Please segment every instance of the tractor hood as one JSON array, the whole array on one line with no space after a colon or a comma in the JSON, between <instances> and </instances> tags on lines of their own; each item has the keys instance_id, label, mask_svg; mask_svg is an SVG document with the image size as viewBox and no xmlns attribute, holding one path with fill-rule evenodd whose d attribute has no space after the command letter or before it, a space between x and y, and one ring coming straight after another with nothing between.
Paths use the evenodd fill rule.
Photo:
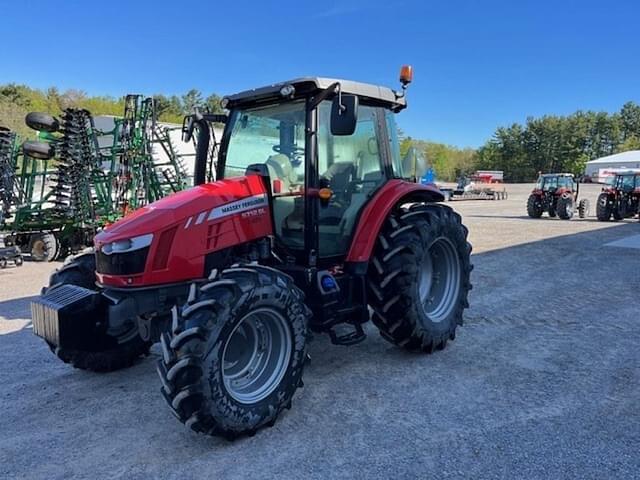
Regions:
<instances>
[{"instance_id":1,"label":"tractor hood","mask_svg":"<svg viewBox=\"0 0 640 480\"><path fill-rule=\"evenodd\" d=\"M215 266L215 254L220 251L272 235L273 231L267 191L260 175L249 175L245 177L231 178L197 186L162 199L134 212L100 232L95 238L98 281L103 285L117 287L136 287L179 282L202 278Z\"/></svg>"},{"instance_id":2,"label":"tractor hood","mask_svg":"<svg viewBox=\"0 0 640 480\"><path fill-rule=\"evenodd\" d=\"M215 215L214 209L230 204L231 210L240 213L238 208L233 209L234 202L249 197L266 195L266 191L258 174L245 177L231 178L201 185L171 195L133 212L106 228L95 237L95 245L97 249L106 243L159 232L178 223L200 224L208 220L212 220Z\"/></svg>"}]
</instances>

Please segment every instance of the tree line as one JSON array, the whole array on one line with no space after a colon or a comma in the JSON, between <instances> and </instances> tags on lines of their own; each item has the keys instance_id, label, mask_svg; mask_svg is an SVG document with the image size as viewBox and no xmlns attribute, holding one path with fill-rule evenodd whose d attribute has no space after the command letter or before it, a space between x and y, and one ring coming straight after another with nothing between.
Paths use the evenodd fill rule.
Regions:
<instances>
[{"instance_id":1,"label":"tree line","mask_svg":"<svg viewBox=\"0 0 640 480\"><path fill-rule=\"evenodd\" d=\"M117 98L110 96L90 96L84 91L72 89L63 92L54 87L43 90L31 88L25 85L11 83L0 85L0 126L7 127L17 132L26 138L33 137L34 132L25 126L24 119L26 114L32 111L39 111L58 116L66 108L83 108L88 110L94 115L107 115L122 116L124 112L124 97ZM195 106L217 113L222 111L220 104L220 98L216 93L205 96L197 89L191 89L184 94L168 96L161 94L153 94L157 120L172 123L182 123L184 115L192 113Z\"/></svg>"},{"instance_id":2,"label":"tree line","mask_svg":"<svg viewBox=\"0 0 640 480\"><path fill-rule=\"evenodd\" d=\"M626 102L619 111L611 114L606 112L579 111L567 116L546 115L538 118L529 117L524 125L515 123L507 127L499 127L488 141L478 149L462 149L450 145L404 137L401 143L402 155L412 146L423 152L429 165L433 167L439 180L452 181L463 175L479 170L503 170L506 182L530 182L536 179L538 172L568 172L579 176L583 174L586 162L608 155L631 150L640 150L640 105L633 102Z\"/></svg>"},{"instance_id":3,"label":"tree line","mask_svg":"<svg viewBox=\"0 0 640 480\"><path fill-rule=\"evenodd\" d=\"M625 151L640 149L640 106L632 102L627 102L619 111L611 114L605 112L579 111L567 116L556 116L548 115L538 118L529 117L525 125L517 124L498 128L491 139L477 150L476 167L480 169L505 170L505 181L512 182L533 181L539 172L566 172L582 175L586 162L605 156Z\"/></svg>"},{"instance_id":4,"label":"tree line","mask_svg":"<svg viewBox=\"0 0 640 480\"><path fill-rule=\"evenodd\" d=\"M503 170L507 182L532 182L539 172L569 172L580 176L587 161L604 156L624 151L640 149L640 105L628 101L618 112L610 113L605 112L579 111L567 116L546 115L538 118L529 117L524 125L517 123L507 127L499 127L488 141L478 149L463 148L436 142L405 137L401 132L401 150L404 155L411 145L420 150L434 169L439 180L452 181L462 175L471 173L478 169ZM54 87L41 90L13 83L0 85L0 126L8 127L25 137L32 137L34 132L24 125L24 116L31 111L41 111L56 115L68 107L85 108L95 115L123 115L125 99L108 96L91 96L80 90L67 90L63 92ZM216 93L205 96L195 88L182 95L153 94L158 121L181 123L184 115L189 114L196 105L215 113L221 112L220 98Z\"/></svg>"}]
</instances>

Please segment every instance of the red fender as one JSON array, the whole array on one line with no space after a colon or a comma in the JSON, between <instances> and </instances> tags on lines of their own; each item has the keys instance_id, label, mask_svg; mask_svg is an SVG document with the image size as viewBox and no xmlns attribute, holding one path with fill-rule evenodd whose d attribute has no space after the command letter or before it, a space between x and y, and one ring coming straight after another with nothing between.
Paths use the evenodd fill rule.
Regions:
<instances>
[{"instance_id":1,"label":"red fender","mask_svg":"<svg viewBox=\"0 0 640 480\"><path fill-rule=\"evenodd\" d=\"M385 184L368 203L362 212L346 259L347 262L367 262L371 256L379 231L392 208L400 203L406 203L414 201L426 201L430 202L443 201L444 197L438 188L432 185L425 185L394 179Z\"/></svg>"}]
</instances>

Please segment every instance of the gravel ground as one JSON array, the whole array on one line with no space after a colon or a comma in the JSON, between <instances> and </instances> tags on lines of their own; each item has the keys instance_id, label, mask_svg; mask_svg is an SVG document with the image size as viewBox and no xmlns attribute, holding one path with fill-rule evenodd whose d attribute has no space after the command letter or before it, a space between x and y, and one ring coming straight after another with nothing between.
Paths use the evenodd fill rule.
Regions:
<instances>
[{"instance_id":1,"label":"gravel ground","mask_svg":"<svg viewBox=\"0 0 640 480\"><path fill-rule=\"evenodd\" d=\"M30 332L28 304L56 265L29 263L0 273L0 478L368 478L640 478L640 313L640 249L604 246L640 233L638 220L602 224L593 217L568 221L545 218L536 221L526 217L525 202L531 185L509 185L509 200L451 202L464 217L474 248L473 288L465 325L447 349L429 356L409 354L389 345L369 325L367 341L351 348L332 346L326 337L317 337L310 346L311 362L305 373L305 387L295 396L292 410L286 412L274 427L233 443L192 433L174 419L162 401L154 368L158 351L128 370L105 375L77 371L57 361L44 344ZM585 185L584 191L594 206L598 187Z\"/></svg>"}]
</instances>

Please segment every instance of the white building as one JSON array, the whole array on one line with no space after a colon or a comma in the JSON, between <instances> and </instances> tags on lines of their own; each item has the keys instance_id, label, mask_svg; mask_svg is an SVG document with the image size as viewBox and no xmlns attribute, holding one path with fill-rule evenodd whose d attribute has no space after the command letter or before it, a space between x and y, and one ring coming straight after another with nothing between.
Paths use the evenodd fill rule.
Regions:
<instances>
[{"instance_id":1,"label":"white building","mask_svg":"<svg viewBox=\"0 0 640 480\"><path fill-rule=\"evenodd\" d=\"M623 170L640 170L640 150L633 150L604 157L587 162L585 169L585 174L599 181L605 181L607 177L611 177L615 172Z\"/></svg>"}]
</instances>

